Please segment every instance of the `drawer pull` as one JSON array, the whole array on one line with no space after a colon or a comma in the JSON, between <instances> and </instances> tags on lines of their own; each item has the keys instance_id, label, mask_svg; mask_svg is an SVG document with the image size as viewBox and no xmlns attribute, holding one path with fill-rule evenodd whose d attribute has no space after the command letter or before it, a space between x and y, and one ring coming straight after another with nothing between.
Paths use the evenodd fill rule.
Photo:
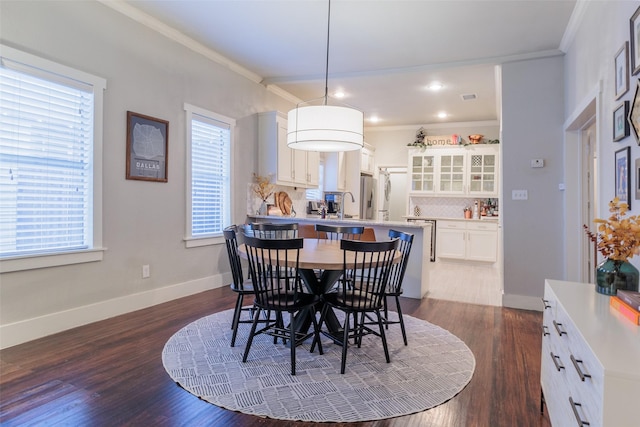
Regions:
<instances>
[{"instance_id":1,"label":"drawer pull","mask_svg":"<svg viewBox=\"0 0 640 427\"><path fill-rule=\"evenodd\" d=\"M565 369L565 367L559 363L560 359L560 357L556 355L553 354L553 352L550 352L550 354L554 363L558 372L559 371L562 369Z\"/></svg>"},{"instance_id":2,"label":"drawer pull","mask_svg":"<svg viewBox=\"0 0 640 427\"><path fill-rule=\"evenodd\" d=\"M550 335L550 331L549 333L548 328L546 325L543 325L542 328L543 332L543 336L547 336Z\"/></svg>"},{"instance_id":3,"label":"drawer pull","mask_svg":"<svg viewBox=\"0 0 640 427\"><path fill-rule=\"evenodd\" d=\"M588 426L591 424L587 421L583 420L578 412L577 407L579 406L581 407L582 405L573 401L572 397L569 397L569 401L572 407L573 412L579 427Z\"/></svg>"},{"instance_id":4,"label":"drawer pull","mask_svg":"<svg viewBox=\"0 0 640 427\"><path fill-rule=\"evenodd\" d=\"M552 308L551 307L550 303L549 305L549 300L542 299L543 305L544 305L544 309Z\"/></svg>"},{"instance_id":5,"label":"drawer pull","mask_svg":"<svg viewBox=\"0 0 640 427\"><path fill-rule=\"evenodd\" d=\"M576 358L572 355L571 354L570 358L580 378L584 383L586 377L587 378L591 378L591 375L583 372L578 364L578 363L583 364L582 360L574 359Z\"/></svg>"},{"instance_id":6,"label":"drawer pull","mask_svg":"<svg viewBox=\"0 0 640 427\"><path fill-rule=\"evenodd\" d=\"M567 335L567 332L563 330L560 329L561 326L563 326L562 323L557 323L554 319L553 323L556 330L559 335L562 336L563 334Z\"/></svg>"}]
</instances>

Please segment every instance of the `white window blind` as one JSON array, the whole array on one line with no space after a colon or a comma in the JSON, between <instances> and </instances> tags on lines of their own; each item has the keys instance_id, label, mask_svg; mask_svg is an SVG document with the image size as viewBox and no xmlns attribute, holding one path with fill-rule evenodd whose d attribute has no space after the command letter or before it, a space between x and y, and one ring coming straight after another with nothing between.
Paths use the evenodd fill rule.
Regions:
<instances>
[{"instance_id":1,"label":"white window blind","mask_svg":"<svg viewBox=\"0 0 640 427\"><path fill-rule=\"evenodd\" d=\"M225 226L229 225L231 214L230 183L231 125L199 114L192 114L191 126L191 237L221 235Z\"/></svg>"},{"instance_id":2,"label":"white window blind","mask_svg":"<svg viewBox=\"0 0 640 427\"><path fill-rule=\"evenodd\" d=\"M321 158L319 165L319 184L317 188L306 189L306 200L314 201L318 201L323 200L324 176L324 162Z\"/></svg>"},{"instance_id":3,"label":"white window blind","mask_svg":"<svg viewBox=\"0 0 640 427\"><path fill-rule=\"evenodd\" d=\"M34 70L33 74L5 67L3 62L0 73L0 257L62 252L90 248L93 243L93 154L94 98L93 87L75 81L71 84L60 83L65 80L52 74L50 79L40 77L42 70Z\"/></svg>"}]
</instances>

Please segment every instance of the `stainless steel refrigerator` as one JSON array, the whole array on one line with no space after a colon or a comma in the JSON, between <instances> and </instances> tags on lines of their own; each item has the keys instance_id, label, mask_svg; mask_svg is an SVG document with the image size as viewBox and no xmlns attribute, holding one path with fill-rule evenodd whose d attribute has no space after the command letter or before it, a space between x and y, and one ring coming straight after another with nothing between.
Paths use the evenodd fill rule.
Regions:
<instances>
[{"instance_id":1,"label":"stainless steel refrigerator","mask_svg":"<svg viewBox=\"0 0 640 427\"><path fill-rule=\"evenodd\" d=\"M360 219L374 219L374 217L376 206L376 180L371 176L365 175L361 175L360 192Z\"/></svg>"}]
</instances>

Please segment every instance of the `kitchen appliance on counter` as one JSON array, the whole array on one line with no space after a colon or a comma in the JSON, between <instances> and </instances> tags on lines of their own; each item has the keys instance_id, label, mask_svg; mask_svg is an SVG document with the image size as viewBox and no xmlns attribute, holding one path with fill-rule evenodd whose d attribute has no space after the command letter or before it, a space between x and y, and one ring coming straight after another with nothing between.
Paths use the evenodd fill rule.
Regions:
<instances>
[{"instance_id":1,"label":"kitchen appliance on counter","mask_svg":"<svg viewBox=\"0 0 640 427\"><path fill-rule=\"evenodd\" d=\"M361 175L360 194L360 200L361 204L360 209L360 219L373 219L375 210L376 202L376 181L373 177L366 175Z\"/></svg>"},{"instance_id":2,"label":"kitchen appliance on counter","mask_svg":"<svg viewBox=\"0 0 640 427\"><path fill-rule=\"evenodd\" d=\"M324 192L324 201L327 208L327 214L338 214L341 210L343 194L342 192Z\"/></svg>"}]
</instances>

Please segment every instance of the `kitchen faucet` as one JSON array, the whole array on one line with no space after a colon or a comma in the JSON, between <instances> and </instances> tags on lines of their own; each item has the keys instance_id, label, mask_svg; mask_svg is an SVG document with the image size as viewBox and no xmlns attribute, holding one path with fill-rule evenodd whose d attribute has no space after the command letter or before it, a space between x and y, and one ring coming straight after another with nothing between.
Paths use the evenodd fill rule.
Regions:
<instances>
[{"instance_id":1,"label":"kitchen faucet","mask_svg":"<svg viewBox=\"0 0 640 427\"><path fill-rule=\"evenodd\" d=\"M341 198L340 215L340 219L342 220L344 216L345 200L345 195L348 194L350 195L353 203L355 203L355 198L353 194L349 191L341 193Z\"/></svg>"}]
</instances>

